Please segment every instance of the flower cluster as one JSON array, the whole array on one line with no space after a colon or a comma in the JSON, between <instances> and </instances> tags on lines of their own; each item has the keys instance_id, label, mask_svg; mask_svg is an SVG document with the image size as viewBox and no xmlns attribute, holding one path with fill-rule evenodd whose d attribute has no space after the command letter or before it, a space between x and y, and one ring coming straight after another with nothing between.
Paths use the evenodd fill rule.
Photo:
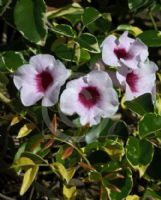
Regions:
<instances>
[{"instance_id":1,"label":"flower cluster","mask_svg":"<svg viewBox=\"0 0 161 200\"><path fill-rule=\"evenodd\" d=\"M113 77L113 82L118 85L118 82L125 90L125 100L131 100L145 93L151 93L152 95L153 103L155 100L156 90L155 81L156 77L155 74L158 69L155 63L149 61L148 56L148 51L147 47L141 40L137 39L133 39L128 37L128 32L124 32L118 39L112 35L108 36L103 42L101 46L102 48L102 59L104 63L117 69L116 74L111 74L112 79Z\"/></svg>"},{"instance_id":2,"label":"flower cluster","mask_svg":"<svg viewBox=\"0 0 161 200\"><path fill-rule=\"evenodd\" d=\"M155 99L155 73L157 70L157 66L152 62L148 60L148 50L145 44L140 41L141 40L129 38L126 31L118 39L112 35L108 36L103 42L101 46L102 50L102 59L105 64L117 68L115 75L109 74L104 69L94 70L87 74L74 80L69 81L66 86L66 87L60 96L60 108L62 112L68 115L78 114L80 117L80 123L83 125L89 124L91 126L99 123L102 118L110 117L116 113L119 105L117 94L113 86L117 81L125 90L125 94L126 100L130 100L144 93L151 93L154 101ZM71 73L71 71L67 69L61 61L55 59L52 55L44 54L38 54L38 55L31 57L28 64L23 65L15 72L13 80L15 85L20 92L20 96L22 103L26 106L30 106L42 99L42 106L46 106L46 107L55 105L58 101L61 87L65 84Z\"/></svg>"}]
</instances>

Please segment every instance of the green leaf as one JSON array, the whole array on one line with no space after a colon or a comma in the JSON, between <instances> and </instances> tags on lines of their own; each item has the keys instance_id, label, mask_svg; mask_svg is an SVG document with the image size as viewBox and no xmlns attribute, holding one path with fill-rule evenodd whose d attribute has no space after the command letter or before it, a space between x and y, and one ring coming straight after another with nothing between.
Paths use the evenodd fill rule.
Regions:
<instances>
[{"instance_id":1,"label":"green leaf","mask_svg":"<svg viewBox=\"0 0 161 200\"><path fill-rule=\"evenodd\" d=\"M73 50L73 48L69 48L67 45L63 44L61 45L56 47L55 46L53 50L57 56L58 57L61 59L66 60L64 61L68 61L72 62L71 61L75 62L74 48Z\"/></svg>"},{"instance_id":2,"label":"green leaf","mask_svg":"<svg viewBox=\"0 0 161 200\"><path fill-rule=\"evenodd\" d=\"M39 167L35 165L35 166L32 167L26 170L26 171L23 178L23 182L20 190L20 194L21 196L24 195L24 194L29 188L33 182L38 172L39 168Z\"/></svg>"},{"instance_id":3,"label":"green leaf","mask_svg":"<svg viewBox=\"0 0 161 200\"><path fill-rule=\"evenodd\" d=\"M52 27L52 31L53 31L61 35L63 35L67 37L71 37L74 38L75 34L71 26L64 24L58 24L60 25L55 25L57 26Z\"/></svg>"},{"instance_id":4,"label":"green leaf","mask_svg":"<svg viewBox=\"0 0 161 200\"><path fill-rule=\"evenodd\" d=\"M144 6L147 6L153 2L153 0L128 0L128 5L131 10L136 10Z\"/></svg>"},{"instance_id":5,"label":"green leaf","mask_svg":"<svg viewBox=\"0 0 161 200\"><path fill-rule=\"evenodd\" d=\"M98 18L102 15L98 12L99 11L94 8L90 7L86 7L84 10L84 12L82 18L84 26L86 26L91 23L98 19Z\"/></svg>"},{"instance_id":6,"label":"green leaf","mask_svg":"<svg viewBox=\"0 0 161 200\"><path fill-rule=\"evenodd\" d=\"M161 31L152 30L149 30L145 31L139 35L138 34L138 38L140 38L144 43L150 47L160 47L161 45Z\"/></svg>"},{"instance_id":7,"label":"green leaf","mask_svg":"<svg viewBox=\"0 0 161 200\"><path fill-rule=\"evenodd\" d=\"M45 15L46 9L45 4L43 0L18 0L14 9L14 18L15 24L17 28L26 39L39 45L44 45L45 43L46 38L47 34L46 17Z\"/></svg>"},{"instance_id":8,"label":"green leaf","mask_svg":"<svg viewBox=\"0 0 161 200\"><path fill-rule=\"evenodd\" d=\"M144 138L151 135L151 134L155 134L154 133L161 130L161 117L160 115L152 114L154 113L151 113L147 114L143 117L139 123L139 134L140 138Z\"/></svg>"},{"instance_id":9,"label":"green leaf","mask_svg":"<svg viewBox=\"0 0 161 200\"><path fill-rule=\"evenodd\" d=\"M117 161L110 161L102 167L101 172L102 173L111 173L109 172L119 171L121 168L120 163Z\"/></svg>"},{"instance_id":10,"label":"green leaf","mask_svg":"<svg viewBox=\"0 0 161 200\"><path fill-rule=\"evenodd\" d=\"M121 200L125 198L131 191L133 183L132 180L132 175L131 170L127 168L124 172L123 175L126 178L122 179L118 179L114 181L114 186L115 186L120 189L120 193L119 191L115 191L109 187L107 185L106 189L108 193L109 199L110 200ZM112 182L109 183L112 184Z\"/></svg>"},{"instance_id":11,"label":"green leaf","mask_svg":"<svg viewBox=\"0 0 161 200\"><path fill-rule=\"evenodd\" d=\"M13 72L19 67L24 64L25 61L22 54L19 52L9 51L3 54L3 61L6 67L9 71Z\"/></svg>"},{"instance_id":12,"label":"green leaf","mask_svg":"<svg viewBox=\"0 0 161 200\"><path fill-rule=\"evenodd\" d=\"M79 44L81 48L85 49L85 50L90 52L93 53L100 53L100 50L97 39L95 36L89 33L82 33L81 35L77 40L77 41Z\"/></svg>"},{"instance_id":13,"label":"green leaf","mask_svg":"<svg viewBox=\"0 0 161 200\"><path fill-rule=\"evenodd\" d=\"M89 53L85 50L84 49L80 49L80 58L79 62L85 62L89 61L91 57Z\"/></svg>"},{"instance_id":14,"label":"green leaf","mask_svg":"<svg viewBox=\"0 0 161 200\"><path fill-rule=\"evenodd\" d=\"M4 72L8 71L5 65L2 54L0 54L0 72Z\"/></svg>"},{"instance_id":15,"label":"green leaf","mask_svg":"<svg viewBox=\"0 0 161 200\"><path fill-rule=\"evenodd\" d=\"M133 35L136 37L137 36L143 32L141 29L135 26L134 26L127 24L122 24L118 26L117 29L119 31L128 31Z\"/></svg>"},{"instance_id":16,"label":"green leaf","mask_svg":"<svg viewBox=\"0 0 161 200\"><path fill-rule=\"evenodd\" d=\"M15 161L19 159L24 151L25 151L26 148L26 144L28 143L25 142L23 143L22 144L17 151L14 158Z\"/></svg>"},{"instance_id":17,"label":"green leaf","mask_svg":"<svg viewBox=\"0 0 161 200\"><path fill-rule=\"evenodd\" d=\"M152 102L152 98L150 93L145 93L147 94L144 94L131 101L127 101L125 102L125 106L134 112L140 115L143 115L149 112L154 112L154 107Z\"/></svg>"},{"instance_id":18,"label":"green leaf","mask_svg":"<svg viewBox=\"0 0 161 200\"><path fill-rule=\"evenodd\" d=\"M141 177L142 176L143 176L147 168L151 162L153 157L154 151L153 145L147 141L145 140L141 140L135 137L130 137L127 142L126 147L126 157L130 165L135 169L139 171Z\"/></svg>"}]
</instances>

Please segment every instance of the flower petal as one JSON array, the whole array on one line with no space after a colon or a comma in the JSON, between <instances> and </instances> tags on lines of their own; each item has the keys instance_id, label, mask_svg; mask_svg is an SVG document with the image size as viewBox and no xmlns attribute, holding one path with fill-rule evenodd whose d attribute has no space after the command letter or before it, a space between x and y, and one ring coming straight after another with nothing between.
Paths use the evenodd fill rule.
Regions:
<instances>
[{"instance_id":1,"label":"flower petal","mask_svg":"<svg viewBox=\"0 0 161 200\"><path fill-rule=\"evenodd\" d=\"M64 90L60 97L60 108L62 112L68 115L72 115L77 112L77 98L78 94L77 91L72 88L68 88Z\"/></svg>"},{"instance_id":2,"label":"flower petal","mask_svg":"<svg viewBox=\"0 0 161 200\"><path fill-rule=\"evenodd\" d=\"M118 109L118 105L119 105L118 99L116 91L112 88L108 88L104 90L103 93L104 95L102 96L102 100L99 104L99 108L100 108L102 112L101 115L103 118L110 117L115 114Z\"/></svg>"},{"instance_id":3,"label":"flower petal","mask_svg":"<svg viewBox=\"0 0 161 200\"><path fill-rule=\"evenodd\" d=\"M113 85L112 81L107 72L103 71L94 70L90 72L87 76L87 81L89 85L92 85L100 87L98 88L103 87L108 88L113 86Z\"/></svg>"},{"instance_id":4,"label":"flower petal","mask_svg":"<svg viewBox=\"0 0 161 200\"><path fill-rule=\"evenodd\" d=\"M141 62L143 62L147 59L149 52L148 54L148 49L146 45L139 39L136 39L131 46L130 50L129 48L129 53L132 55L139 56Z\"/></svg>"},{"instance_id":5,"label":"flower petal","mask_svg":"<svg viewBox=\"0 0 161 200\"><path fill-rule=\"evenodd\" d=\"M118 47L122 48L122 47L126 49L128 51L131 45L135 40L129 37L128 36L128 31L126 31L119 37L118 41L119 39L119 43Z\"/></svg>"},{"instance_id":6,"label":"flower petal","mask_svg":"<svg viewBox=\"0 0 161 200\"><path fill-rule=\"evenodd\" d=\"M17 69L18 70L14 73L13 80L15 85L18 90L21 88L24 83L30 83L30 85L33 84L31 85L35 85L34 78L34 77L36 74L37 73L35 69L32 65L26 64L24 65L23 65Z\"/></svg>"},{"instance_id":7,"label":"flower petal","mask_svg":"<svg viewBox=\"0 0 161 200\"><path fill-rule=\"evenodd\" d=\"M55 60L54 56L47 54L37 54L39 55L32 56L29 61L29 63L35 67L37 71L38 72L40 73L41 71L46 69L47 68L52 70L56 65L55 64Z\"/></svg>"},{"instance_id":8,"label":"flower petal","mask_svg":"<svg viewBox=\"0 0 161 200\"><path fill-rule=\"evenodd\" d=\"M115 36L111 35L109 36L103 41L101 45L102 49L102 59L104 63L111 66L116 66L114 67L120 66L120 64L117 57L114 52L114 50L117 46L115 42L116 42L117 38Z\"/></svg>"},{"instance_id":9,"label":"flower petal","mask_svg":"<svg viewBox=\"0 0 161 200\"><path fill-rule=\"evenodd\" d=\"M71 70L66 69L64 64L60 61L59 60L55 60L55 65L57 66L53 69L52 73L54 78L55 86L60 85L62 86L70 75L71 75Z\"/></svg>"},{"instance_id":10,"label":"flower petal","mask_svg":"<svg viewBox=\"0 0 161 200\"><path fill-rule=\"evenodd\" d=\"M32 87L34 86L28 84L24 84L20 91L20 97L23 104L23 105L28 106L30 106L34 104L38 101L43 97L43 94L35 91L35 87Z\"/></svg>"}]
</instances>

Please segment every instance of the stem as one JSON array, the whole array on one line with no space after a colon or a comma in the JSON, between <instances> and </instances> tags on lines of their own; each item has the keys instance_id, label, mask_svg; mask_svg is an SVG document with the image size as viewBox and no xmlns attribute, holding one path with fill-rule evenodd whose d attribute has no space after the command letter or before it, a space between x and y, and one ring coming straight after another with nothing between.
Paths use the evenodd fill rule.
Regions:
<instances>
[{"instance_id":1,"label":"stem","mask_svg":"<svg viewBox=\"0 0 161 200\"><path fill-rule=\"evenodd\" d=\"M7 5L4 5L2 10L0 14L0 16L2 16L8 8L10 4L12 1L13 0L7 0L9 1L5 4Z\"/></svg>"},{"instance_id":2,"label":"stem","mask_svg":"<svg viewBox=\"0 0 161 200\"><path fill-rule=\"evenodd\" d=\"M62 139L56 137L53 139L55 139L62 142L67 144L75 149L81 156L88 165L91 166L91 165L88 159L86 158L81 150L71 143Z\"/></svg>"},{"instance_id":3,"label":"stem","mask_svg":"<svg viewBox=\"0 0 161 200\"><path fill-rule=\"evenodd\" d=\"M33 194L34 194L35 186L33 185L30 193L29 200L32 200Z\"/></svg>"},{"instance_id":4,"label":"stem","mask_svg":"<svg viewBox=\"0 0 161 200\"><path fill-rule=\"evenodd\" d=\"M149 12L149 15L152 23L155 30L158 31L158 29L154 18L151 12Z\"/></svg>"},{"instance_id":5,"label":"stem","mask_svg":"<svg viewBox=\"0 0 161 200\"><path fill-rule=\"evenodd\" d=\"M0 197L5 200L16 200L13 198L11 198L7 196L2 194L3 193L0 193Z\"/></svg>"}]
</instances>

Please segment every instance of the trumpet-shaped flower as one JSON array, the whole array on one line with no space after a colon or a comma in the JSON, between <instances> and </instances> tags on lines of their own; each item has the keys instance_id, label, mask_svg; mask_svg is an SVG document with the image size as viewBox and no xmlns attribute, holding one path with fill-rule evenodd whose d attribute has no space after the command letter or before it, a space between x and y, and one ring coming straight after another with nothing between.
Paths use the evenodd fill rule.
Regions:
<instances>
[{"instance_id":1,"label":"trumpet-shaped flower","mask_svg":"<svg viewBox=\"0 0 161 200\"><path fill-rule=\"evenodd\" d=\"M68 115L72 115L76 112L80 117L80 121L82 125L88 124L91 126L99 123L101 118L105 118L110 117L115 114L118 108L118 98L116 92L113 88L112 82L110 78L106 72L94 70L85 76L79 78L71 81L67 83L66 89L63 92L60 98L60 108L62 112Z\"/></svg>"},{"instance_id":2,"label":"trumpet-shaped flower","mask_svg":"<svg viewBox=\"0 0 161 200\"><path fill-rule=\"evenodd\" d=\"M156 81L156 76L155 74L158 69L158 68L155 63L151 62L152 61L147 61L147 62L139 64L139 68L135 69L130 69L124 66L124 67L119 68L117 72L116 71L116 76L121 85L125 88L125 99L128 100L126 101L131 100L145 93L151 93L153 101L155 101L156 90L155 79Z\"/></svg>"},{"instance_id":3,"label":"trumpet-shaped flower","mask_svg":"<svg viewBox=\"0 0 161 200\"><path fill-rule=\"evenodd\" d=\"M102 59L104 63L111 66L118 67L122 66L122 64L133 69L134 68L138 67L139 62L143 62L147 59L148 55L148 49L147 47L141 40L137 39L133 39L129 37L128 36L128 32L126 31L117 39L114 35L110 35L105 39L101 45L102 49Z\"/></svg>"},{"instance_id":4,"label":"trumpet-shaped flower","mask_svg":"<svg viewBox=\"0 0 161 200\"><path fill-rule=\"evenodd\" d=\"M25 64L18 68L14 75L13 80L15 85L18 90L20 90L20 96L22 103L26 106L30 106L34 104L41 99L42 99L42 105L45 106L51 106L57 103L60 90L61 86L63 85L70 74L70 71L66 69L62 62L58 61L60 60L55 60L55 59L52 55L44 54L40 54L30 58L29 63L30 64Z\"/></svg>"}]
</instances>

